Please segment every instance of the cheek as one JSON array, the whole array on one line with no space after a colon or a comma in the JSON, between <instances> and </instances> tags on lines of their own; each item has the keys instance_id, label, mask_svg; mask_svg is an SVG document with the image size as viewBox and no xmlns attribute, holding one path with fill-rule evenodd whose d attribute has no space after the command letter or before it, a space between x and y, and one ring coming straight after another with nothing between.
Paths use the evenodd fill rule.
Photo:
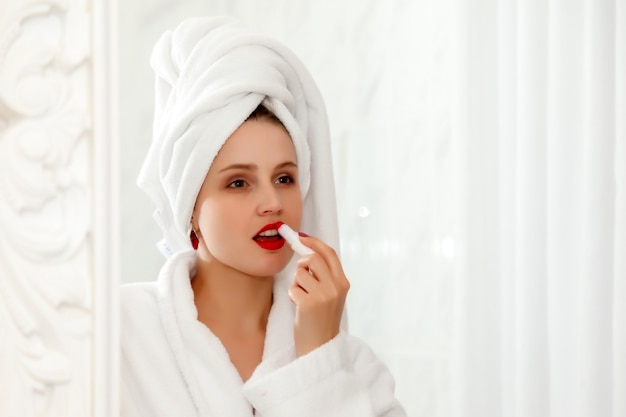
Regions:
<instances>
[{"instance_id":1,"label":"cheek","mask_svg":"<svg viewBox=\"0 0 626 417\"><path fill-rule=\"evenodd\" d=\"M299 228L301 224L302 215L303 203L299 188L296 193L291 193L286 197L285 202L285 208L289 223Z\"/></svg>"},{"instance_id":2,"label":"cheek","mask_svg":"<svg viewBox=\"0 0 626 417\"><path fill-rule=\"evenodd\" d=\"M229 204L228 201L207 199L201 207L199 218L199 224L204 238L207 243L212 240L223 241L224 237L228 235L229 231L241 223L242 213L242 205L238 204Z\"/></svg>"}]
</instances>

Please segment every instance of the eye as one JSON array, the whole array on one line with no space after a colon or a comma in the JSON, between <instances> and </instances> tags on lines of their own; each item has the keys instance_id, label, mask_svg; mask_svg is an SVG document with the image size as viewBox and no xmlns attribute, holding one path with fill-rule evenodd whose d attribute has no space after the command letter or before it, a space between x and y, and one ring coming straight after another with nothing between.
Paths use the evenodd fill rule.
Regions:
<instances>
[{"instance_id":1,"label":"eye","mask_svg":"<svg viewBox=\"0 0 626 417\"><path fill-rule=\"evenodd\" d=\"M241 179L238 179L233 181L228 184L228 188L242 188L246 186L247 185L245 180Z\"/></svg>"},{"instance_id":2,"label":"eye","mask_svg":"<svg viewBox=\"0 0 626 417\"><path fill-rule=\"evenodd\" d=\"M291 184L295 182L294 178L292 176L288 175L283 175L279 177L275 180L276 185L277 184Z\"/></svg>"}]
</instances>

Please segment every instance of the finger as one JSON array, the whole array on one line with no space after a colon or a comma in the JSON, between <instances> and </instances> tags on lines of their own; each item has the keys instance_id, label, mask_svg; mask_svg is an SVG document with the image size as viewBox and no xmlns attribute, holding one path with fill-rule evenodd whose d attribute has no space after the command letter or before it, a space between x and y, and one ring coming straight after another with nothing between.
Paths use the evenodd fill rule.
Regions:
<instances>
[{"instance_id":1,"label":"finger","mask_svg":"<svg viewBox=\"0 0 626 417\"><path fill-rule=\"evenodd\" d=\"M343 269L337 255L333 250L318 239L312 238L322 245L318 246L322 248L326 247L329 251L325 252L327 256L326 260L322 253L315 252L315 253L301 257L297 263L298 267L308 268L313 271L314 276L322 283L327 290L347 292L350 288L350 284L343 271ZM328 265L327 259L335 259L336 265L334 269Z\"/></svg>"},{"instance_id":2,"label":"finger","mask_svg":"<svg viewBox=\"0 0 626 417\"><path fill-rule=\"evenodd\" d=\"M300 287L305 292L308 294L314 291L316 287L320 285L320 283L317 278L310 273L307 269L303 268L297 268L294 279L294 284Z\"/></svg>"},{"instance_id":3,"label":"finger","mask_svg":"<svg viewBox=\"0 0 626 417\"><path fill-rule=\"evenodd\" d=\"M298 269L304 269L309 271L315 278L317 280L326 284L333 281L332 272L326 263L320 255L316 254L302 256L297 262Z\"/></svg>"},{"instance_id":4,"label":"finger","mask_svg":"<svg viewBox=\"0 0 626 417\"><path fill-rule=\"evenodd\" d=\"M320 255L330 270L335 275L339 274L343 275L344 273L339 257L336 251L331 247L319 239L310 236L304 237L300 236L300 241L306 246L312 249L316 254Z\"/></svg>"},{"instance_id":5,"label":"finger","mask_svg":"<svg viewBox=\"0 0 626 417\"><path fill-rule=\"evenodd\" d=\"M288 291L288 295L290 299L294 305L299 306L304 302L308 294L306 292L302 287L294 283L289 289Z\"/></svg>"}]
</instances>

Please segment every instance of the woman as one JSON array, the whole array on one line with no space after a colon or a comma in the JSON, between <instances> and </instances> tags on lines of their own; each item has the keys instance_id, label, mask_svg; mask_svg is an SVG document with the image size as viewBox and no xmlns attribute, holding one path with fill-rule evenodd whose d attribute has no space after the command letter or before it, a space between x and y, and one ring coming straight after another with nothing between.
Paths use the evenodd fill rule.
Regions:
<instances>
[{"instance_id":1,"label":"woman","mask_svg":"<svg viewBox=\"0 0 626 417\"><path fill-rule=\"evenodd\" d=\"M297 58L283 46L241 28L229 18L189 19L161 38L154 49L152 63L157 75L156 109L153 142L139 177L139 185L157 202L155 217L165 235L161 246L168 258L156 282L128 285L122 289L122 416L405 416L393 393L393 380L386 368L364 343L347 334L343 308L349 285L334 249L338 242L328 129L324 105L315 84ZM282 222L317 236L300 238L314 253L303 257L294 254L277 230Z\"/></svg>"}]
</instances>

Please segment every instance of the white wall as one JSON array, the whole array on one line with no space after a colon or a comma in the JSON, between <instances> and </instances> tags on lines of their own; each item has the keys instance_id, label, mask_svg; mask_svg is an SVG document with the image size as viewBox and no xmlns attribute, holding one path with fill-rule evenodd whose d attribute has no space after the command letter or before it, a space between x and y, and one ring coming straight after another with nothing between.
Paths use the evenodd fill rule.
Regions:
<instances>
[{"instance_id":1,"label":"white wall","mask_svg":"<svg viewBox=\"0 0 626 417\"><path fill-rule=\"evenodd\" d=\"M282 41L299 55L318 82L327 103L331 123L344 265L352 284L348 305L352 332L368 341L390 366L397 380L397 393L411 416L449 416L448 352L451 322L452 274L455 247L452 232L452 192L448 97L450 1L359 0L300 2L281 0L262 2L247 0L207 0L199 1L147 0L123 2L119 7L120 35L120 80L122 244L121 254L123 281L154 280L163 260L154 244L160 237L152 218L152 205L134 184L150 140L152 120L153 78L148 62L152 46L162 31L175 26L182 18L197 15L235 15L249 25Z\"/></svg>"}]
</instances>

